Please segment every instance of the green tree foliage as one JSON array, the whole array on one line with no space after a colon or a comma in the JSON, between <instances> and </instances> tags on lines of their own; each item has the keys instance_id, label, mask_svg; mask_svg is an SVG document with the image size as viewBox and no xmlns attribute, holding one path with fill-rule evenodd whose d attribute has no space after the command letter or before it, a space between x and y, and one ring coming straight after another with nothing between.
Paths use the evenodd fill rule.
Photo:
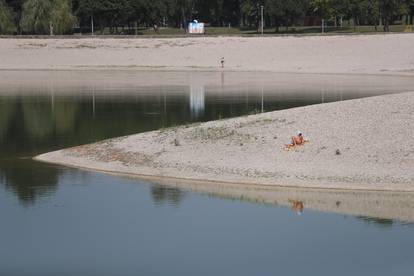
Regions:
<instances>
[{"instance_id":1,"label":"green tree foliage","mask_svg":"<svg viewBox=\"0 0 414 276\"><path fill-rule=\"evenodd\" d=\"M28 33L44 34L49 33L50 24L56 34L70 33L71 28L75 22L84 27L90 28L93 19L94 29L102 32L107 30L111 33L131 33L137 25L144 27L161 26L165 24L171 27L180 27L185 28L190 21L196 19L207 23L211 26L224 26L259 27L261 18L260 7L264 5L265 27L276 27L276 31L281 26L293 26L302 24L305 17L323 19L332 26L343 20L348 20L355 25L384 25L384 30L389 32L389 25L401 20L404 14L405 23L412 24L414 9L414 0L0 0L0 18L1 22L13 22L10 18L10 9L7 9L7 16L4 16L4 3L11 7L21 25L16 27Z\"/></svg>"},{"instance_id":2,"label":"green tree foliage","mask_svg":"<svg viewBox=\"0 0 414 276\"><path fill-rule=\"evenodd\" d=\"M332 14L333 10L333 1L331 0L313 0L311 1L311 5L313 8L313 12L318 15L322 17L324 19L331 19Z\"/></svg>"},{"instance_id":3,"label":"green tree foliage","mask_svg":"<svg viewBox=\"0 0 414 276\"><path fill-rule=\"evenodd\" d=\"M270 19L271 25L276 26L277 30L282 25L289 26L297 24L298 19L302 18L306 13L309 8L309 1L305 0L267 0L265 4L267 13Z\"/></svg>"},{"instance_id":4,"label":"green tree foliage","mask_svg":"<svg viewBox=\"0 0 414 276\"><path fill-rule=\"evenodd\" d=\"M409 17L406 19L408 19L406 23L413 25L411 24L413 24L414 16L414 0L409 0L407 1L408 11Z\"/></svg>"},{"instance_id":5,"label":"green tree foliage","mask_svg":"<svg viewBox=\"0 0 414 276\"><path fill-rule=\"evenodd\" d=\"M378 0L346 0L348 1L340 0L333 0L332 10L333 16L337 18L340 17L348 19L352 19L355 25L377 25L379 21L379 13Z\"/></svg>"},{"instance_id":6,"label":"green tree foliage","mask_svg":"<svg viewBox=\"0 0 414 276\"><path fill-rule=\"evenodd\" d=\"M400 14L400 12L406 12L402 10L402 4L405 2L402 0L378 0L380 12L384 25L384 31L388 32L389 30L389 26L392 22L394 17Z\"/></svg>"},{"instance_id":7,"label":"green tree foliage","mask_svg":"<svg viewBox=\"0 0 414 276\"><path fill-rule=\"evenodd\" d=\"M52 10L52 5L50 0L27 0L23 5L23 9L22 13L21 24L23 31L33 34L48 34L50 30L50 26Z\"/></svg>"},{"instance_id":8,"label":"green tree foliage","mask_svg":"<svg viewBox=\"0 0 414 276\"><path fill-rule=\"evenodd\" d=\"M16 28L14 22L13 13L9 6L8 6L4 0L0 0L0 34L11 34L15 32Z\"/></svg>"},{"instance_id":9,"label":"green tree foliage","mask_svg":"<svg viewBox=\"0 0 414 276\"><path fill-rule=\"evenodd\" d=\"M64 34L72 30L73 25L76 21L76 19L72 14L72 4L70 0L27 0L23 6L21 24L23 31L34 34L49 34L53 27L53 33L58 34Z\"/></svg>"},{"instance_id":10,"label":"green tree foliage","mask_svg":"<svg viewBox=\"0 0 414 276\"><path fill-rule=\"evenodd\" d=\"M255 2L257 1L247 0L242 0L240 6L241 21L243 26L251 26L254 21L255 23L258 19L259 13L258 9L258 5Z\"/></svg>"},{"instance_id":11,"label":"green tree foliage","mask_svg":"<svg viewBox=\"0 0 414 276\"><path fill-rule=\"evenodd\" d=\"M266 5L267 9L266 10L271 22L271 24L276 26L277 31L278 31L280 26L283 25L286 18L285 1L283 0L266 0Z\"/></svg>"},{"instance_id":12,"label":"green tree foliage","mask_svg":"<svg viewBox=\"0 0 414 276\"><path fill-rule=\"evenodd\" d=\"M71 31L73 26L76 21L76 17L72 15L72 11L71 2L68 0L55 0L52 11L51 15L51 19L54 33L57 34L63 34L67 33Z\"/></svg>"}]
</instances>

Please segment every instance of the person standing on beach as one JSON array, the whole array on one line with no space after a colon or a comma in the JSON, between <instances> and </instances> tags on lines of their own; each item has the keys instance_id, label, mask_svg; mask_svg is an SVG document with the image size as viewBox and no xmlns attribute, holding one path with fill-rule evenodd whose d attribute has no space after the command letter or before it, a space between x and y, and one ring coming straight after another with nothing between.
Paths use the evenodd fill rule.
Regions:
<instances>
[{"instance_id":1,"label":"person standing on beach","mask_svg":"<svg viewBox=\"0 0 414 276\"><path fill-rule=\"evenodd\" d=\"M224 57L221 57L220 61L221 65L221 68L224 68L224 61L225 63Z\"/></svg>"}]
</instances>

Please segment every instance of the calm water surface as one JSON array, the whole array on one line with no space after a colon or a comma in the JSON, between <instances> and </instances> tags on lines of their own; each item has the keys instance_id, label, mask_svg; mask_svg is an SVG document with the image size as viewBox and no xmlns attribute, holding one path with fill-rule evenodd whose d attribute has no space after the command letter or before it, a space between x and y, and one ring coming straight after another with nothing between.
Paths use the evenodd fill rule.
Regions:
<instances>
[{"instance_id":1,"label":"calm water surface","mask_svg":"<svg viewBox=\"0 0 414 276\"><path fill-rule=\"evenodd\" d=\"M0 275L240 275L365 275L410 275L414 270L414 226L390 218L350 216L306 210L300 215L287 207L230 199L132 180L34 162L30 158L39 153L113 137L187 123L224 118L313 104L410 90L414 83L412 79L397 77L362 77L254 74L250 73L126 72L0 72Z\"/></svg>"}]
</instances>

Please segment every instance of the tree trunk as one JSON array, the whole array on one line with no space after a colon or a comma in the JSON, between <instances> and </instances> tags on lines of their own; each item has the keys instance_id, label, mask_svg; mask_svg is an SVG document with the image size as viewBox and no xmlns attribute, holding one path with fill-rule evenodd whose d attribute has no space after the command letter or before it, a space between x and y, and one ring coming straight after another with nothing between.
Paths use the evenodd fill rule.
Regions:
<instances>
[{"instance_id":1,"label":"tree trunk","mask_svg":"<svg viewBox=\"0 0 414 276\"><path fill-rule=\"evenodd\" d=\"M100 19L102 18L98 19L99 25L99 27L101 35L105 34L104 33L105 26L102 19Z\"/></svg>"},{"instance_id":2,"label":"tree trunk","mask_svg":"<svg viewBox=\"0 0 414 276\"><path fill-rule=\"evenodd\" d=\"M187 33L187 22L185 13L184 8L181 9L182 17L182 21L183 27L186 31Z\"/></svg>"},{"instance_id":3,"label":"tree trunk","mask_svg":"<svg viewBox=\"0 0 414 276\"><path fill-rule=\"evenodd\" d=\"M385 19L384 22L384 32L389 32L390 30L389 24L389 20L387 19Z\"/></svg>"}]
</instances>

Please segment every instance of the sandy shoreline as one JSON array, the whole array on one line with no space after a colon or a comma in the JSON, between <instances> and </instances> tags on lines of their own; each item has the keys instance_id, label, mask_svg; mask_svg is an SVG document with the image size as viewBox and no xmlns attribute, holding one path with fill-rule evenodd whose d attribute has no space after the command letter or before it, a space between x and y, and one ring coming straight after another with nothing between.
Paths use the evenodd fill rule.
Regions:
<instances>
[{"instance_id":1,"label":"sandy shoreline","mask_svg":"<svg viewBox=\"0 0 414 276\"><path fill-rule=\"evenodd\" d=\"M64 150L39 156L37 160L90 169L118 173L250 184L342 189L414 191L414 147L407 142L407 137L413 137L414 123L414 93L392 95L312 106L170 129L144 133ZM109 38L57 39L0 39L0 70L131 70L208 71L212 72L229 71L314 73L373 75L404 75L411 79L414 75L414 57L411 53L414 42L414 34L399 34L380 35L281 37L201 37L146 39L113 39ZM27 80L18 81L21 75L4 71L0 72L5 77L0 81L13 90L20 91L37 79L35 74ZM312 142L294 152L284 152L282 147L299 128ZM42 78L40 86L54 87L54 83ZM219 65L221 56L225 58L225 68L221 69ZM190 80L204 85L209 80ZM71 83L71 74L62 81ZM303 85L312 86L312 82L304 81ZM365 85L369 85L369 81L361 81ZM335 155L337 148L342 154ZM237 76L234 82L241 83ZM373 139L369 144L363 142Z\"/></svg>"},{"instance_id":2,"label":"sandy shoreline","mask_svg":"<svg viewBox=\"0 0 414 276\"><path fill-rule=\"evenodd\" d=\"M397 34L389 35L380 34L376 35L313 36L297 37L292 36L282 37L197 37L175 38L131 39L96 38L68 39L16 39L0 38L0 70L148 70L167 70L256 71L303 73L369 74L383 74L414 75L414 57L411 53L414 42L414 34ZM225 69L219 68L221 56L225 58Z\"/></svg>"},{"instance_id":3,"label":"sandy shoreline","mask_svg":"<svg viewBox=\"0 0 414 276\"><path fill-rule=\"evenodd\" d=\"M382 96L303 107L193 125L184 126L117 138L91 144L40 155L36 159L42 161L114 173L213 181L254 185L305 187L318 188L395 191L414 191L414 145L406 142L414 133L414 92ZM282 148L292 134L301 129L311 142L304 146L288 152ZM340 155L336 155L336 150L340 151Z\"/></svg>"}]
</instances>

